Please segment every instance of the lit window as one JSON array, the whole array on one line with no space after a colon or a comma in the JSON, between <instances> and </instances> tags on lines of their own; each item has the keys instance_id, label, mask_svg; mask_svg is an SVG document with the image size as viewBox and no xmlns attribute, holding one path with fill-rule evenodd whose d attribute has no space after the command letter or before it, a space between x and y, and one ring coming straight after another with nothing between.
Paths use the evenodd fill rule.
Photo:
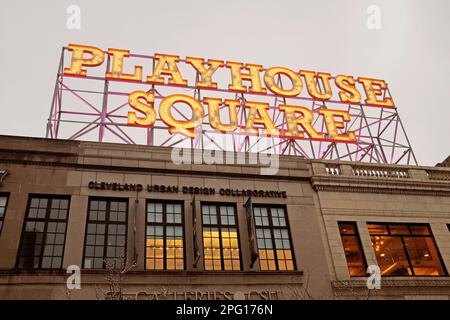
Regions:
<instances>
[{"instance_id":1,"label":"lit window","mask_svg":"<svg viewBox=\"0 0 450 320\"><path fill-rule=\"evenodd\" d=\"M359 237L357 230L356 224L352 222L338 222L340 232L348 267L350 276L366 276L366 264L363 253Z\"/></svg>"},{"instance_id":2,"label":"lit window","mask_svg":"<svg viewBox=\"0 0 450 320\"><path fill-rule=\"evenodd\" d=\"M25 269L58 269L62 268L62 263L64 248L69 205L69 199L65 197L39 196L32 196L29 201L27 213L24 224L24 230L21 241L18 258L18 268Z\"/></svg>"},{"instance_id":3,"label":"lit window","mask_svg":"<svg viewBox=\"0 0 450 320\"><path fill-rule=\"evenodd\" d=\"M203 234L203 242L205 270L241 270L240 254L238 237L238 233L235 207L230 205L203 204L202 208Z\"/></svg>"},{"instance_id":4,"label":"lit window","mask_svg":"<svg viewBox=\"0 0 450 320\"><path fill-rule=\"evenodd\" d=\"M181 203L157 202L147 202L147 209L146 244L146 269L153 270L184 270L184 251L183 228L183 208Z\"/></svg>"},{"instance_id":5,"label":"lit window","mask_svg":"<svg viewBox=\"0 0 450 320\"><path fill-rule=\"evenodd\" d=\"M126 261L127 214L128 200L124 199L103 199L91 198L89 204L86 234L84 252L84 260L83 267L89 269L122 268Z\"/></svg>"},{"instance_id":6,"label":"lit window","mask_svg":"<svg viewBox=\"0 0 450 320\"><path fill-rule=\"evenodd\" d=\"M259 261L261 270L295 270L290 237L287 220L284 208L280 207L262 207L254 206L254 214Z\"/></svg>"},{"instance_id":7,"label":"lit window","mask_svg":"<svg viewBox=\"0 0 450 320\"><path fill-rule=\"evenodd\" d=\"M6 206L8 198L7 195L4 195L0 194L0 232L1 232L3 224L5 212L6 210Z\"/></svg>"},{"instance_id":8,"label":"lit window","mask_svg":"<svg viewBox=\"0 0 450 320\"><path fill-rule=\"evenodd\" d=\"M383 276L440 276L447 275L435 242L428 225L420 224L388 224L370 223L368 225L372 243L376 256L377 260Z\"/></svg>"}]
</instances>

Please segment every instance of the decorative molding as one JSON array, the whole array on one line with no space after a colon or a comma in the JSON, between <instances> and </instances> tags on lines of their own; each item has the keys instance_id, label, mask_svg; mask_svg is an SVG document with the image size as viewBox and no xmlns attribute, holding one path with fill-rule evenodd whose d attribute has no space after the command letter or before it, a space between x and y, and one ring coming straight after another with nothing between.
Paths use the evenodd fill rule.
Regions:
<instances>
[{"instance_id":1,"label":"decorative molding","mask_svg":"<svg viewBox=\"0 0 450 320\"><path fill-rule=\"evenodd\" d=\"M79 169L96 170L103 170L120 171L128 173L139 172L158 174L172 174L192 176L193 174L207 176L233 178L243 178L243 177L251 179L268 180L302 181L309 181L311 177L282 175L265 175L245 173L221 172L212 172L200 170L186 170L168 169L156 168L134 167L107 165L85 164L70 162L60 162L40 161L28 160L6 159L0 159L0 163L10 164L25 165L23 166L29 165L55 167Z\"/></svg>"},{"instance_id":2,"label":"decorative molding","mask_svg":"<svg viewBox=\"0 0 450 320\"><path fill-rule=\"evenodd\" d=\"M320 175L311 177L312 186L315 191L332 191L356 193L379 193L398 194L421 195L444 196L450 196L450 183L446 183L441 181L402 179L386 179L353 177L333 176L326 176Z\"/></svg>"},{"instance_id":3,"label":"decorative molding","mask_svg":"<svg viewBox=\"0 0 450 320\"><path fill-rule=\"evenodd\" d=\"M7 175L8 174L8 170L0 170L0 185L1 187L4 179Z\"/></svg>"},{"instance_id":4,"label":"decorative molding","mask_svg":"<svg viewBox=\"0 0 450 320\"><path fill-rule=\"evenodd\" d=\"M381 278L381 287L418 287L450 287L450 279L446 278L447 279L431 279L427 280L421 279L385 279ZM344 289L353 288L357 289L362 288L368 289L367 288L366 280L353 279L351 280L338 280L332 281L332 287L336 289Z\"/></svg>"}]
</instances>

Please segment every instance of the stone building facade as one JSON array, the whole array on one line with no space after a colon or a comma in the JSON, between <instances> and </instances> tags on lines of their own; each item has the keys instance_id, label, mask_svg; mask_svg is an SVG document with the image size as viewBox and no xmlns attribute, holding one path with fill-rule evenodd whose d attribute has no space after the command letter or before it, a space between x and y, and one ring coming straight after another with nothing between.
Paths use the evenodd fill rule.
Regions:
<instances>
[{"instance_id":1,"label":"stone building facade","mask_svg":"<svg viewBox=\"0 0 450 320\"><path fill-rule=\"evenodd\" d=\"M278 174L264 176L250 153L245 164L174 164L169 148L115 144L0 136L0 172L3 177L0 188L0 299L96 299L111 298L111 284L127 299L407 299L450 298L450 168L385 165L300 159L292 156L280 156ZM369 266L380 266L382 288L371 290L366 288ZM67 289L67 281L75 283L79 268L81 289Z\"/></svg>"}]
</instances>

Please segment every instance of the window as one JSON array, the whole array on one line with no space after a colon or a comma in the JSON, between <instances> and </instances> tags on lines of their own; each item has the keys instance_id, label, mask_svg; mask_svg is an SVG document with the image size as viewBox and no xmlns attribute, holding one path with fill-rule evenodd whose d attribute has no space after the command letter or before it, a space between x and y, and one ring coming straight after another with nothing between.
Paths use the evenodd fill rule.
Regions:
<instances>
[{"instance_id":1,"label":"window","mask_svg":"<svg viewBox=\"0 0 450 320\"><path fill-rule=\"evenodd\" d=\"M348 267L350 276L366 276L366 271L367 267L360 241L357 229L356 223L352 222L338 222L340 232Z\"/></svg>"},{"instance_id":2,"label":"window","mask_svg":"<svg viewBox=\"0 0 450 320\"><path fill-rule=\"evenodd\" d=\"M155 270L184 270L184 265L183 208L181 203L165 202L152 202L147 202L147 216L146 239L146 269Z\"/></svg>"},{"instance_id":3,"label":"window","mask_svg":"<svg viewBox=\"0 0 450 320\"><path fill-rule=\"evenodd\" d=\"M3 224L5 212L6 211L6 207L8 198L8 196L3 194L0 194L0 232L1 232Z\"/></svg>"},{"instance_id":4,"label":"window","mask_svg":"<svg viewBox=\"0 0 450 320\"><path fill-rule=\"evenodd\" d=\"M369 232L371 237L372 244L375 251L376 257L383 276L440 276L448 274L445 270L439 253L430 229L428 225L420 224L404 224L368 223Z\"/></svg>"},{"instance_id":5,"label":"window","mask_svg":"<svg viewBox=\"0 0 450 320\"><path fill-rule=\"evenodd\" d=\"M260 266L260 270L294 270L295 268L293 255L287 218L283 207L265 207L255 206L253 212L254 210L257 243Z\"/></svg>"},{"instance_id":6,"label":"window","mask_svg":"<svg viewBox=\"0 0 450 320\"><path fill-rule=\"evenodd\" d=\"M126 261L127 216L128 200L124 199L105 199L91 198L89 203L84 252L84 268L102 269L107 267L114 268L121 268Z\"/></svg>"},{"instance_id":7,"label":"window","mask_svg":"<svg viewBox=\"0 0 450 320\"><path fill-rule=\"evenodd\" d=\"M235 206L224 204L202 204L202 211L203 233L203 245L205 270L241 270L241 263L239 246L237 222Z\"/></svg>"},{"instance_id":8,"label":"window","mask_svg":"<svg viewBox=\"0 0 450 320\"><path fill-rule=\"evenodd\" d=\"M31 196L29 200L28 208L24 224L24 229L19 250L17 266L23 269L58 269L62 268L62 263L64 248L69 205L69 197L43 196Z\"/></svg>"}]
</instances>

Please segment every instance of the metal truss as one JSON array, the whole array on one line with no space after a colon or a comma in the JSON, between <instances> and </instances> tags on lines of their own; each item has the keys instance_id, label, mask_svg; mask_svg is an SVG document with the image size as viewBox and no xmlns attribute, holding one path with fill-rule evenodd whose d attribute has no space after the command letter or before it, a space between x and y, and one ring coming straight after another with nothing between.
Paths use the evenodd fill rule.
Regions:
<instances>
[{"instance_id":1,"label":"metal truss","mask_svg":"<svg viewBox=\"0 0 450 320\"><path fill-rule=\"evenodd\" d=\"M409 164L418 164L396 108L384 108L344 103L335 97L326 101L315 100L302 94L296 97L284 98L270 93L263 95L244 93L237 94L221 89L216 90L200 89L193 86L179 87L172 87L165 85L152 85L144 82L138 83L127 83L107 80L104 76L110 68L111 61L108 54L103 66L96 68L98 74L94 74L94 68L89 70L89 75L84 78L64 76L63 71L70 63L69 49L65 46L62 50L46 132L46 138L106 142L200 149L242 152L263 152L299 156L309 159L343 160L376 163ZM286 115L277 108L282 104L300 105L309 108L315 113L314 127L322 132L326 132L325 121L316 114L319 108L329 108L349 111L351 119L342 132L354 131L357 139L356 143L346 143L310 140L307 136L303 139L245 135L238 130L228 134L219 133L209 126L208 113L206 109L202 125L196 128L196 137L191 139L179 134L169 134L167 126L159 118L151 128L140 128L127 126L128 95L133 90L152 90L155 94L155 104L168 95L176 93L188 94L200 100L206 96L241 100L238 110L238 126L243 126L248 116L248 111L244 106L245 100L269 102L269 113L277 129L287 130ZM181 120L191 119L191 111L181 106L173 106L173 115ZM154 56L131 54L130 58L141 61L140 65L151 67L155 65ZM229 116L227 107L221 107L220 113L222 122L226 123ZM192 83L199 77L193 68L179 71L193 75ZM288 86L280 76L278 82L279 87ZM388 88L384 92L384 97L392 97ZM318 88L322 90L321 82L317 81Z\"/></svg>"}]
</instances>

